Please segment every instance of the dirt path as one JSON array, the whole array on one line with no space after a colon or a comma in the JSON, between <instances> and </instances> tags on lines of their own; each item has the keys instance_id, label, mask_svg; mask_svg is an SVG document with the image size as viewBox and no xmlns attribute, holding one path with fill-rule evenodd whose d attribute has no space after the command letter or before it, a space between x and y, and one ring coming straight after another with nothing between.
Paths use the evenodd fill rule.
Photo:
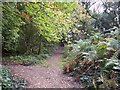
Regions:
<instances>
[{"instance_id":1,"label":"dirt path","mask_svg":"<svg viewBox=\"0 0 120 90\"><path fill-rule=\"evenodd\" d=\"M61 73L63 72L61 67L60 66L60 61L61 63L60 59L62 54L61 55L62 50L61 49L57 49L59 50L56 50L54 54L46 60L46 62L42 65L27 66L17 65L9 65L8 67L13 71L14 75L18 76L23 78L29 82L27 87L30 88L79 88L80 86L80 85L74 82L72 78L67 76Z\"/></svg>"}]
</instances>

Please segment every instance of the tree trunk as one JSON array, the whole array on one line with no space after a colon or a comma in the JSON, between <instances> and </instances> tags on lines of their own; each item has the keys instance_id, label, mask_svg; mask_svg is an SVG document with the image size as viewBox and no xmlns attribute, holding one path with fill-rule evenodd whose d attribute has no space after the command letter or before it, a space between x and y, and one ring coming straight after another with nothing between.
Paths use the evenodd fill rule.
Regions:
<instances>
[{"instance_id":1,"label":"tree trunk","mask_svg":"<svg viewBox=\"0 0 120 90\"><path fill-rule=\"evenodd\" d=\"M38 55L41 53L41 46L42 42L40 41L42 41L41 36L40 34L40 40L39 44Z\"/></svg>"}]
</instances>

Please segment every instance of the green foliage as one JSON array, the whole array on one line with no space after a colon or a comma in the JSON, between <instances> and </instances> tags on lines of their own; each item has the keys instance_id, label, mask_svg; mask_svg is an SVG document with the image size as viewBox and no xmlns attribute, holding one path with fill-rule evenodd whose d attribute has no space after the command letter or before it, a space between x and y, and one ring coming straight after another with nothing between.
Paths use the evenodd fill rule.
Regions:
<instances>
[{"instance_id":1,"label":"green foliage","mask_svg":"<svg viewBox=\"0 0 120 90\"><path fill-rule=\"evenodd\" d=\"M102 34L98 33L92 36L88 39L87 39L76 41L76 44L72 44L65 47L67 47L65 50L67 51L67 55L65 52L66 58L65 56L66 63L64 68L64 72L67 73L69 73L70 76L74 76L76 78L79 76L78 80L82 83L84 87L93 88L97 88L95 89L101 88L105 88L107 89L112 88L116 88L118 87L120 83L119 82L119 78L120 64L118 56L119 54L119 39L115 38L113 34L111 37L110 39L109 37L110 33L105 39ZM99 34L99 37L95 35ZM72 46L72 50L71 48Z\"/></svg>"},{"instance_id":2,"label":"green foliage","mask_svg":"<svg viewBox=\"0 0 120 90\"><path fill-rule=\"evenodd\" d=\"M80 50L83 51L87 51L87 49L88 49L91 42L89 39L85 39L85 40L80 39L79 41L76 41L78 46L79 46Z\"/></svg>"},{"instance_id":3,"label":"green foliage","mask_svg":"<svg viewBox=\"0 0 120 90\"><path fill-rule=\"evenodd\" d=\"M10 62L8 63L19 64L27 66L30 65L38 64L42 63L45 58L49 57L49 55L47 54L41 54L39 55L23 55L13 56L5 57L3 58L3 62L8 61Z\"/></svg>"},{"instance_id":4,"label":"green foliage","mask_svg":"<svg viewBox=\"0 0 120 90\"><path fill-rule=\"evenodd\" d=\"M40 53L45 50L42 50L44 47L49 49L51 46L49 47L45 44L49 44L59 42L59 41L62 37L60 36L64 33L67 33L67 31L70 25L72 24L70 15L76 7L76 3L71 3L73 2L68 3L52 2L40 2L36 3L24 2L15 2L9 3L9 2L7 3L3 3L3 21L2 25L3 29L2 31L3 43L3 52L13 52L17 53L16 52L24 54L24 53L28 54L32 54L32 53L36 54L40 54Z\"/></svg>"},{"instance_id":5,"label":"green foliage","mask_svg":"<svg viewBox=\"0 0 120 90\"><path fill-rule=\"evenodd\" d=\"M15 3L3 3L3 7L4 6L2 10L3 14L2 23L2 38L3 44L2 42L3 46L3 50L8 51L16 51L17 45L17 40L19 36L18 34L19 28L19 27L23 22L21 19L16 13L18 13L18 11L15 6Z\"/></svg>"},{"instance_id":6,"label":"green foliage","mask_svg":"<svg viewBox=\"0 0 120 90\"><path fill-rule=\"evenodd\" d=\"M77 35L78 38L81 39L79 38L84 38L90 35L93 30L94 30L92 26L91 25L91 17L88 13L87 15L87 11L82 5L78 4L71 16L72 17L72 21L74 22L72 26L70 28L74 33L78 33L80 35ZM74 36L73 37L74 39Z\"/></svg>"},{"instance_id":7,"label":"green foliage","mask_svg":"<svg viewBox=\"0 0 120 90\"><path fill-rule=\"evenodd\" d=\"M5 87L8 88L11 86L11 75L10 70L7 69L7 68L0 66L1 70L2 70L1 75L1 77L3 88ZM2 79L3 79L3 80L2 81Z\"/></svg>"},{"instance_id":8,"label":"green foliage","mask_svg":"<svg viewBox=\"0 0 120 90\"><path fill-rule=\"evenodd\" d=\"M95 49L97 54L97 57L100 59L104 58L104 54L107 50L107 46L108 47L106 42L101 42L97 44Z\"/></svg>"},{"instance_id":9,"label":"green foliage","mask_svg":"<svg viewBox=\"0 0 120 90\"><path fill-rule=\"evenodd\" d=\"M119 40L113 39L115 38L111 38L107 41L109 41L111 47L115 49L119 48Z\"/></svg>"},{"instance_id":10,"label":"green foliage","mask_svg":"<svg viewBox=\"0 0 120 90\"><path fill-rule=\"evenodd\" d=\"M1 71L2 69L1 75L2 85L2 89L7 90L11 88L12 89L17 89L24 88L26 86L27 82L26 81L22 79L17 77L13 77L10 70L4 66L0 66Z\"/></svg>"},{"instance_id":11,"label":"green foliage","mask_svg":"<svg viewBox=\"0 0 120 90\"><path fill-rule=\"evenodd\" d=\"M19 40L18 47L19 52L22 53L30 54L33 53L37 54L39 50L40 41L41 42L43 41L39 40L43 37L40 37L39 33L38 35L38 30L35 26L34 27L32 23L28 23L30 24L26 24L22 26L21 25L21 30L19 32L19 36L20 36L18 40Z\"/></svg>"}]
</instances>

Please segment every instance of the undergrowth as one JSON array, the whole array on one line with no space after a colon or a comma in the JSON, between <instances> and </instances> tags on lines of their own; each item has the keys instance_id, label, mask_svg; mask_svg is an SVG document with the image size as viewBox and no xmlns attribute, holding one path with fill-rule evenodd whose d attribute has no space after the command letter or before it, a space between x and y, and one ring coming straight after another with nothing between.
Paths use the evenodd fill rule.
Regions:
<instances>
[{"instance_id":1,"label":"undergrowth","mask_svg":"<svg viewBox=\"0 0 120 90\"><path fill-rule=\"evenodd\" d=\"M63 56L66 63L64 67L64 72L65 74L68 73L70 77L71 76L74 77L74 80L80 83L86 88L90 88L97 89L101 88L110 89L115 89L120 87L120 51L119 47L120 43L120 38L118 37L116 37L116 33L112 32L112 36L111 34L107 34L107 36L102 35L104 34L97 33L91 36L87 39L80 39L79 41L75 41L75 43L68 45L65 46L64 54ZM99 36L97 37L95 36L99 34ZM119 30L118 28L117 30Z\"/></svg>"},{"instance_id":2,"label":"undergrowth","mask_svg":"<svg viewBox=\"0 0 120 90\"><path fill-rule=\"evenodd\" d=\"M8 68L4 66L0 66L0 71L1 69L0 75L1 73L0 78L0 79L2 83L1 86L2 84L2 89L5 90L9 90L18 89L16 90L24 88L27 84L27 83L28 82L23 79L12 75L10 69L8 69Z\"/></svg>"},{"instance_id":3,"label":"undergrowth","mask_svg":"<svg viewBox=\"0 0 120 90\"><path fill-rule=\"evenodd\" d=\"M10 62L17 64L26 65L31 65L38 64L42 63L45 58L49 57L49 55L47 54L42 54L38 55L21 55L15 56L3 57L2 62L3 60L3 64L5 60L5 63L7 60L10 64Z\"/></svg>"}]
</instances>

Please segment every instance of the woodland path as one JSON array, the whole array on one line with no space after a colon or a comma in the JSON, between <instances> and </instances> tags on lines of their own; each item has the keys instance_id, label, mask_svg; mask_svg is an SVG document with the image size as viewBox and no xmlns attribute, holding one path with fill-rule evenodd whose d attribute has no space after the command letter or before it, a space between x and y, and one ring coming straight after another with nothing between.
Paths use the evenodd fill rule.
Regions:
<instances>
[{"instance_id":1,"label":"woodland path","mask_svg":"<svg viewBox=\"0 0 120 90\"><path fill-rule=\"evenodd\" d=\"M75 82L74 82L72 78L67 76L68 75L64 75L63 72L62 68L60 64L61 63L62 49L60 48L56 50L55 51L54 53L51 57L47 58L47 59L44 64L40 65L25 66L19 65L10 65L6 66L9 67L12 71L14 75L18 76L23 78L29 82L27 86L27 88L78 88L81 86Z\"/></svg>"}]
</instances>

